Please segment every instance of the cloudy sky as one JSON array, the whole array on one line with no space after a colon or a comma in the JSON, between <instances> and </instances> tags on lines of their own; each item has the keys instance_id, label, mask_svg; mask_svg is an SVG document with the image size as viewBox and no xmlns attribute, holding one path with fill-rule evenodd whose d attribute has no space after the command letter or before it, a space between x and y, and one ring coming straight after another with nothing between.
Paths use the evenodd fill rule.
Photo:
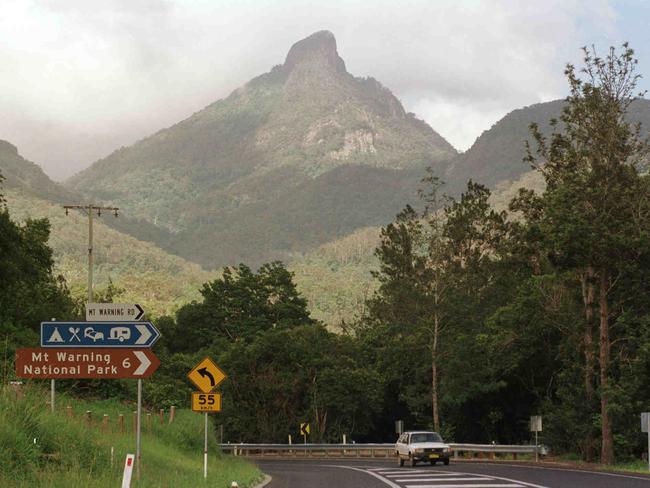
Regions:
<instances>
[{"instance_id":1,"label":"cloudy sky","mask_svg":"<svg viewBox=\"0 0 650 488\"><path fill-rule=\"evenodd\" d=\"M650 3L645 0L316 0L0 0L0 137L17 145L22 155L41 165L50 176L60 181L113 151L192 114L282 61L292 43L320 29L332 30L337 39L339 53L353 75L375 77L402 99L406 109L416 113L460 150L466 150L476 138L506 113L518 107L565 96L567 87L561 71L566 61L580 63L580 46L593 43L601 52L628 39L638 55L641 74L648 73L642 88L650 86Z\"/></svg>"}]
</instances>

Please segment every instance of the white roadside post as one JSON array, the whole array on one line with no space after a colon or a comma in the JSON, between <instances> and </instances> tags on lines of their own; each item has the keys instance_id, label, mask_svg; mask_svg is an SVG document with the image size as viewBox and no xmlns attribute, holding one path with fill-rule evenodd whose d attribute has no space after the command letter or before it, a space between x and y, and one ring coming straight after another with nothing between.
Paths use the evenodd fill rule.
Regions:
<instances>
[{"instance_id":1,"label":"white roadside post","mask_svg":"<svg viewBox=\"0 0 650 488\"><path fill-rule=\"evenodd\" d=\"M647 433L648 439L648 468L650 472L650 412L645 412L641 414L641 427L642 432Z\"/></svg>"},{"instance_id":2,"label":"white roadside post","mask_svg":"<svg viewBox=\"0 0 650 488\"><path fill-rule=\"evenodd\" d=\"M130 488L131 481L134 461L134 454L127 454L124 467L122 483L121 488Z\"/></svg>"},{"instance_id":3,"label":"white roadside post","mask_svg":"<svg viewBox=\"0 0 650 488\"><path fill-rule=\"evenodd\" d=\"M530 430L535 432L535 461L538 462L539 460L538 433L538 432L542 431L542 416L531 416L530 421Z\"/></svg>"}]
</instances>

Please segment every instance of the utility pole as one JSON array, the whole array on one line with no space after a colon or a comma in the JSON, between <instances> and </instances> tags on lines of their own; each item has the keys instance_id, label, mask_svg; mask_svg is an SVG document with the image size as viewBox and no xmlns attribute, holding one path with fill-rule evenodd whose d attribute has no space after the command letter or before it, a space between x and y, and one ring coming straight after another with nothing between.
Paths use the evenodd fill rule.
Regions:
<instances>
[{"instance_id":1,"label":"utility pole","mask_svg":"<svg viewBox=\"0 0 650 488\"><path fill-rule=\"evenodd\" d=\"M89 226L88 239L88 303L92 303L93 299L93 215L95 212L99 218L101 215L102 211L108 211L113 213L116 218L118 215L119 208L115 207L105 207L89 204L87 205L64 205L63 208L65 209L66 215L69 215L69 210L80 210L87 213Z\"/></svg>"}]
</instances>

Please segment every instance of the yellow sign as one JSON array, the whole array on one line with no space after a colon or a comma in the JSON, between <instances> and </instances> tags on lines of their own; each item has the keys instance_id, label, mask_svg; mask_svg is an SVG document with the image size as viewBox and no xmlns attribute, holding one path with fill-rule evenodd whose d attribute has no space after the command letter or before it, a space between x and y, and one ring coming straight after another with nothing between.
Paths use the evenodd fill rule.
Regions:
<instances>
[{"instance_id":1,"label":"yellow sign","mask_svg":"<svg viewBox=\"0 0 650 488\"><path fill-rule=\"evenodd\" d=\"M204 393L209 393L225 379L226 375L210 358L206 357L193 369L188 373L188 377L196 386L200 390Z\"/></svg>"},{"instance_id":2,"label":"yellow sign","mask_svg":"<svg viewBox=\"0 0 650 488\"><path fill-rule=\"evenodd\" d=\"M221 412L221 393L212 393L192 392L192 410L196 412Z\"/></svg>"},{"instance_id":3,"label":"yellow sign","mask_svg":"<svg viewBox=\"0 0 650 488\"><path fill-rule=\"evenodd\" d=\"M310 427L309 423L301 423L300 426L300 431L301 435L305 436L310 434Z\"/></svg>"}]
</instances>

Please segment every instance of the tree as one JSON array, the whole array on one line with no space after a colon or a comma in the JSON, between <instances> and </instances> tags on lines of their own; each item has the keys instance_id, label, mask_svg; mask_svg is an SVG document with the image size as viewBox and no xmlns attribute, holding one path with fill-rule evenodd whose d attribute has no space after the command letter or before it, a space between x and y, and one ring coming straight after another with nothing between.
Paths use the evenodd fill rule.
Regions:
<instances>
[{"instance_id":1,"label":"tree","mask_svg":"<svg viewBox=\"0 0 650 488\"><path fill-rule=\"evenodd\" d=\"M203 285L202 292L203 302L194 302L181 308L177 315L177 352L182 351L189 352L195 349L196 344L210 345L214 343L228 343L251 340L262 331L276 328L281 329L315 323L310 317L305 299L299 295L293 282L293 276L279 261L262 265L258 271L254 272L243 263L236 268L225 268L221 277Z\"/></svg>"},{"instance_id":2,"label":"tree","mask_svg":"<svg viewBox=\"0 0 650 488\"><path fill-rule=\"evenodd\" d=\"M569 83L570 94L559 122L551 121L555 130L548 141L534 124L531 129L537 143L536 151L528 150L528 161L534 164L545 177L547 189L535 205L543 210L536 216L551 260L559 269L573 270L580 279L584 306L583 344L585 363L585 393L588 400L595 394L595 375L594 326L598 323L598 391L600 402L601 434L601 462L613 463L613 435L610 411L611 403L611 351L613 343L610 328L613 313L610 298L626 262L638 257L647 227L647 206L639 204L646 199L639 198L646 190L635 167L647 156L648 146L640 136L640 126L632 127L625 120L626 113L635 96L636 85L639 77L635 72L637 61L628 45L624 43L622 53L618 54L612 47L605 58L598 57L593 49L585 48L584 67L578 72L573 65L568 65L565 72Z\"/></svg>"},{"instance_id":3,"label":"tree","mask_svg":"<svg viewBox=\"0 0 650 488\"><path fill-rule=\"evenodd\" d=\"M298 435L298 425L303 422L311 423L311 438L318 442L338 442L343 433L349 435L367 435L371 428L374 416L381 405L382 380L363 360L363 355L351 338L330 333L321 325L306 325L287 329L269 329L258 334L249 342L239 342L232 345L226 353L220 356L220 364L228 372L229 378L224 384L224 396L229 399L224 405L224 416L227 420L228 435L231 440L253 442L285 442L288 434Z\"/></svg>"}]
</instances>

